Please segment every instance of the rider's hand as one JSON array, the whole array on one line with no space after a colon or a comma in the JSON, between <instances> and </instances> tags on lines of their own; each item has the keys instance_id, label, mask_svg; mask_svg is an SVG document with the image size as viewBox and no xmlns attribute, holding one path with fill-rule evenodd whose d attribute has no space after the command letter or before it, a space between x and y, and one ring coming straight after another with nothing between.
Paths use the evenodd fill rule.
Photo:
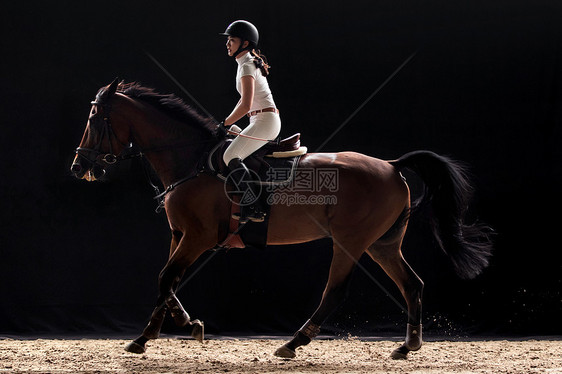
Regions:
<instances>
[{"instance_id":1,"label":"rider's hand","mask_svg":"<svg viewBox=\"0 0 562 374\"><path fill-rule=\"evenodd\" d=\"M225 138L228 134L228 132L226 126L224 125L224 121L223 121L217 125L217 136L221 139Z\"/></svg>"}]
</instances>

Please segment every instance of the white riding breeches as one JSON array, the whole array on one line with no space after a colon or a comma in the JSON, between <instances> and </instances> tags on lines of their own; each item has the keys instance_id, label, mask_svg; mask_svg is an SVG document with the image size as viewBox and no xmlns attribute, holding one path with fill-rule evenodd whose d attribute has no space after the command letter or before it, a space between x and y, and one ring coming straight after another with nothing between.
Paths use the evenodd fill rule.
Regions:
<instances>
[{"instance_id":1,"label":"white riding breeches","mask_svg":"<svg viewBox=\"0 0 562 374\"><path fill-rule=\"evenodd\" d=\"M250 124L240 134L255 137L270 140L274 140L279 134L281 127L281 121L278 113L270 112L262 112L250 117ZM243 160L249 156L267 143L266 141L252 139L240 136L237 136L232 142L226 150L223 156L223 160L227 166L232 159L239 158Z\"/></svg>"}]
</instances>

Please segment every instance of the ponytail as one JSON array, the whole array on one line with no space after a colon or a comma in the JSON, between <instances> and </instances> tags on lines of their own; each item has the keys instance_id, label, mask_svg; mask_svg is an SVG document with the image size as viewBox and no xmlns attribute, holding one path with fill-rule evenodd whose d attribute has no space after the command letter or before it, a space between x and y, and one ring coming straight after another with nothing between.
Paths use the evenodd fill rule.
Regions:
<instances>
[{"instance_id":1,"label":"ponytail","mask_svg":"<svg viewBox=\"0 0 562 374\"><path fill-rule=\"evenodd\" d=\"M256 67L260 69L264 77L269 75L269 71L270 65L268 65L267 60L265 56L261 54L260 50L251 49L250 53L254 58L254 63Z\"/></svg>"}]
</instances>

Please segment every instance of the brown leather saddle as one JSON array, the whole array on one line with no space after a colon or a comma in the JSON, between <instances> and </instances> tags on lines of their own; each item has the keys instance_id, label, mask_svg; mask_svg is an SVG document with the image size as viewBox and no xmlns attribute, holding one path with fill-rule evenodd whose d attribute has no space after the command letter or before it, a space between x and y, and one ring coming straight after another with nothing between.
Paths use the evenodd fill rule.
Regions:
<instances>
[{"instance_id":1,"label":"brown leather saddle","mask_svg":"<svg viewBox=\"0 0 562 374\"><path fill-rule=\"evenodd\" d=\"M244 248L246 245L262 249L266 247L270 205L267 202L270 195L277 187L286 185L292 181L297 166L301 156L306 153L307 149L300 146L300 132L279 141L269 143L244 160L245 166L258 176L257 180L262 186L259 198L265 203L266 213L264 222L249 222L242 226L235 220L231 218L229 224L229 233L227 237L217 248ZM231 137L227 138L212 149L209 154L208 159L207 169L211 171L218 177L228 183L228 175L230 171L223 161L223 154L232 141ZM231 213L240 213L240 206L232 202Z\"/></svg>"},{"instance_id":2,"label":"brown leather saddle","mask_svg":"<svg viewBox=\"0 0 562 374\"><path fill-rule=\"evenodd\" d=\"M287 138L269 143L244 160L245 165L252 171L259 176L260 181L266 181L271 183L280 182L284 180L272 179L273 174L282 175L282 173L275 173L274 170L282 170L294 169L294 161L307 152L306 147L301 147L300 142L300 133L297 133ZM223 160L223 155L233 139L228 137L225 141L219 143L209 154L207 167L217 175L225 177L230 173Z\"/></svg>"}]
</instances>

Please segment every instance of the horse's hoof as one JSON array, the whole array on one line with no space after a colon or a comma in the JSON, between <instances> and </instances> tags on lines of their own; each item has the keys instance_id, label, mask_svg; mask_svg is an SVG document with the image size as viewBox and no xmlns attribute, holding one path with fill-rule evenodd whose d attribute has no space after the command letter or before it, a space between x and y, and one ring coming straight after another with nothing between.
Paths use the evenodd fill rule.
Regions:
<instances>
[{"instance_id":1,"label":"horse's hoof","mask_svg":"<svg viewBox=\"0 0 562 374\"><path fill-rule=\"evenodd\" d=\"M133 341L126 345L125 350L128 352L132 353L141 354L145 352L146 350L147 349L143 346L139 344L134 341Z\"/></svg>"},{"instance_id":2,"label":"horse's hoof","mask_svg":"<svg viewBox=\"0 0 562 374\"><path fill-rule=\"evenodd\" d=\"M402 346L396 349L392 352L390 357L395 360L401 359L402 360L407 359L407 354L409 351L406 347Z\"/></svg>"},{"instance_id":3,"label":"horse's hoof","mask_svg":"<svg viewBox=\"0 0 562 374\"><path fill-rule=\"evenodd\" d=\"M191 336L201 343L204 341L204 324L202 321L198 320L194 320L192 323L193 327L191 334Z\"/></svg>"},{"instance_id":4,"label":"horse's hoof","mask_svg":"<svg viewBox=\"0 0 562 374\"><path fill-rule=\"evenodd\" d=\"M283 346L277 349L274 353L274 354L276 357L287 358L292 358L296 357L296 353L285 345L283 345Z\"/></svg>"}]
</instances>

